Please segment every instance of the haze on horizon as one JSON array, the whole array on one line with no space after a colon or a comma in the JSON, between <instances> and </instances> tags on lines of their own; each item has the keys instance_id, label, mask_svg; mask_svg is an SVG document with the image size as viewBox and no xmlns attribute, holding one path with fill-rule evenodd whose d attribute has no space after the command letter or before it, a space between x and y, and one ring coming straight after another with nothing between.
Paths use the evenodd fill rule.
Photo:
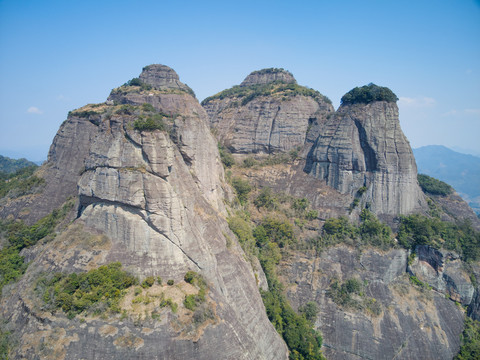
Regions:
<instances>
[{"instance_id":1,"label":"haze on horizon","mask_svg":"<svg viewBox=\"0 0 480 360\"><path fill-rule=\"evenodd\" d=\"M46 0L41 2L1 0L0 9L0 154L12 157L24 157L36 161L46 159L48 149L59 126L66 118L69 111L87 104L105 101L111 89L139 75L143 66L159 62L172 67L196 93L199 100L239 83L252 71L270 67L282 67L292 72L299 84L314 88L331 99L335 107L339 106L341 96L354 87L371 83L388 87L399 97L400 121L403 129L413 148L433 144L444 145L458 151L480 155L480 1L467 0L459 2L426 0L399 2L371 1L303 1L295 3L287 1L246 1L239 3L212 1L199 2L113 1L94 2L89 0L78 3Z\"/></svg>"}]
</instances>

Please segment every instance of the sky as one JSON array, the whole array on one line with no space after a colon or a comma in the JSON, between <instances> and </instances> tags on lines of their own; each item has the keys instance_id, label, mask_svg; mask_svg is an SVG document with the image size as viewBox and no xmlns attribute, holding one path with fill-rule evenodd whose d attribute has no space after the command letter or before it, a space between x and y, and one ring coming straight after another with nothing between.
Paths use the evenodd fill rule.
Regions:
<instances>
[{"instance_id":1,"label":"sky","mask_svg":"<svg viewBox=\"0 0 480 360\"><path fill-rule=\"evenodd\" d=\"M329 97L337 109L343 95L354 87L373 83L390 88L399 97L400 121L401 127L414 148L429 145L444 145L458 151L480 156L480 0L415 0L393 1L385 0L249 1L224 1L172 0L100 1L0 0L0 154L15 158L24 157L33 161L45 161L51 143L60 125L67 117L69 111L91 103L103 103L112 89L139 75L144 66L155 63L168 65L178 73L181 80L194 90L199 100L240 83L251 71L273 67L283 68L292 72L299 84L310 87Z\"/></svg>"}]
</instances>

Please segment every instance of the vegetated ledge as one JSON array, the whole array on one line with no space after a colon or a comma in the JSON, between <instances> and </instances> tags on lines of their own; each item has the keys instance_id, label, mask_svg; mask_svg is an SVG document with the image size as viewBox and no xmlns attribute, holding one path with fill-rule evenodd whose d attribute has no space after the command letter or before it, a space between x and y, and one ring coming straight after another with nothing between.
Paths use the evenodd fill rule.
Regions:
<instances>
[{"instance_id":1,"label":"vegetated ledge","mask_svg":"<svg viewBox=\"0 0 480 360\"><path fill-rule=\"evenodd\" d=\"M290 98L298 95L303 96L311 97L318 102L325 102L331 104L331 100L327 97L323 95L318 91L307 87L301 86L295 83L286 83L282 81L276 81L266 84L258 84L246 86L236 85L229 89L224 90L203 100L200 104L203 106L214 100L221 100L225 98L237 99L236 106L240 105L243 106L258 97L263 96L270 96L277 95L282 97L282 99Z\"/></svg>"},{"instance_id":2,"label":"vegetated ledge","mask_svg":"<svg viewBox=\"0 0 480 360\"><path fill-rule=\"evenodd\" d=\"M385 87L378 86L372 83L361 87L356 87L345 94L341 99L341 105L354 104L360 103L363 104L368 104L377 101L381 101L394 102L398 101L398 98L389 88Z\"/></svg>"}]
</instances>

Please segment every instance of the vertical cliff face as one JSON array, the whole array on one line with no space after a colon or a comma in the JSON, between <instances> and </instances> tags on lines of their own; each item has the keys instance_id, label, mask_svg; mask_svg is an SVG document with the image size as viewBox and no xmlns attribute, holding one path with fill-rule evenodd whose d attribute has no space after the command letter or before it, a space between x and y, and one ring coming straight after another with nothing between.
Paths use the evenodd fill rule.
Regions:
<instances>
[{"instance_id":1,"label":"vertical cliff face","mask_svg":"<svg viewBox=\"0 0 480 360\"><path fill-rule=\"evenodd\" d=\"M368 103L359 103L342 105L334 116L325 123L307 159L305 171L313 176L325 180L327 184L344 194L355 196L359 194L359 189L365 186L366 190L362 198L363 204L368 205L375 214L394 215L405 214L420 210L425 207L425 201L417 180L417 169L414 157L408 141L400 128L397 105L393 102L385 101L373 101Z\"/></svg>"},{"instance_id":2,"label":"vertical cliff face","mask_svg":"<svg viewBox=\"0 0 480 360\"><path fill-rule=\"evenodd\" d=\"M328 115L333 112L333 107L328 99L316 91L297 85L291 73L278 69L264 69L250 74L241 84L204 100L202 104L209 117L210 125L220 142L234 153L255 153L268 154L288 151L309 144L315 140L318 124L324 121Z\"/></svg>"},{"instance_id":3,"label":"vertical cliff face","mask_svg":"<svg viewBox=\"0 0 480 360\"><path fill-rule=\"evenodd\" d=\"M341 245L325 249L319 254L312 251L299 251L281 265L286 283L291 284L287 289L287 296L294 306L300 306L312 301L318 304L319 311L314 324L322 331L324 343L323 352L328 359L346 359L350 360L367 359L452 359L460 348L460 335L463 328L464 312L442 293L424 290L412 286L405 271L407 267L407 251L402 249L391 249L387 251L379 251L371 248L361 250ZM355 294L336 294L334 284L344 284L352 279L362 290Z\"/></svg>"},{"instance_id":4,"label":"vertical cliff face","mask_svg":"<svg viewBox=\"0 0 480 360\"><path fill-rule=\"evenodd\" d=\"M32 224L48 214L54 209L60 207L68 198L77 196L77 183L84 168L84 162L89 153L90 143L97 131L99 116L95 115L84 117L71 113L68 118L60 127L50 147L47 162L35 174L45 180L45 186L40 193L21 197L0 205L0 218L12 217L23 220L28 224Z\"/></svg>"},{"instance_id":5,"label":"vertical cliff face","mask_svg":"<svg viewBox=\"0 0 480 360\"><path fill-rule=\"evenodd\" d=\"M36 337L48 341L61 349L64 358L129 359L133 358L204 359L220 358L231 359L287 359L287 348L266 316L251 265L247 263L225 220L223 171L216 146L206 122L206 114L195 99L185 90L172 69L156 65L147 67L140 77L142 84L119 87L113 91L107 103L90 106L73 112L67 123L76 119L74 115L95 118L95 131L90 139L82 173L78 183L79 217L66 233L45 246L32 263L20 286L3 304L3 315L9 319L22 346L17 349L16 357L28 357L42 351ZM87 319L87 326L65 328L66 317L60 313L52 314L41 311L42 305L32 289L39 272L79 271L117 260L140 278L155 276L173 280L181 291L185 273L191 269L202 275L208 283L207 297L210 314L206 320L193 318L183 307L183 296L178 299L178 314L164 309L160 320L144 320L143 328L131 321L119 317ZM105 238L101 242L83 241L99 234ZM55 157L62 158L61 148L57 147ZM53 335L60 332L65 333L59 339ZM124 339L135 339L132 344ZM112 330L106 336L105 329Z\"/></svg>"}]
</instances>

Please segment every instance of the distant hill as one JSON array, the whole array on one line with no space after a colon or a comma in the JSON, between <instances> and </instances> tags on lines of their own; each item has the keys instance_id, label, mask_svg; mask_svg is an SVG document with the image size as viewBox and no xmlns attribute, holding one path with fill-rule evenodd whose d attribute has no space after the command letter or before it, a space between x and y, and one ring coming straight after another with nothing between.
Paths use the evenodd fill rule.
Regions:
<instances>
[{"instance_id":1,"label":"distant hill","mask_svg":"<svg viewBox=\"0 0 480 360\"><path fill-rule=\"evenodd\" d=\"M457 192L467 201L477 214L480 214L480 158L475 156L459 153L452 150L444 146L436 145L430 145L413 150L417 162L418 172L434 177L447 183L454 187Z\"/></svg>"},{"instance_id":2,"label":"distant hill","mask_svg":"<svg viewBox=\"0 0 480 360\"><path fill-rule=\"evenodd\" d=\"M0 172L3 172L9 174L13 173L22 168L24 168L30 166L36 166L37 164L28 160L24 158L18 159L12 159L8 157L5 157L0 155Z\"/></svg>"}]
</instances>

